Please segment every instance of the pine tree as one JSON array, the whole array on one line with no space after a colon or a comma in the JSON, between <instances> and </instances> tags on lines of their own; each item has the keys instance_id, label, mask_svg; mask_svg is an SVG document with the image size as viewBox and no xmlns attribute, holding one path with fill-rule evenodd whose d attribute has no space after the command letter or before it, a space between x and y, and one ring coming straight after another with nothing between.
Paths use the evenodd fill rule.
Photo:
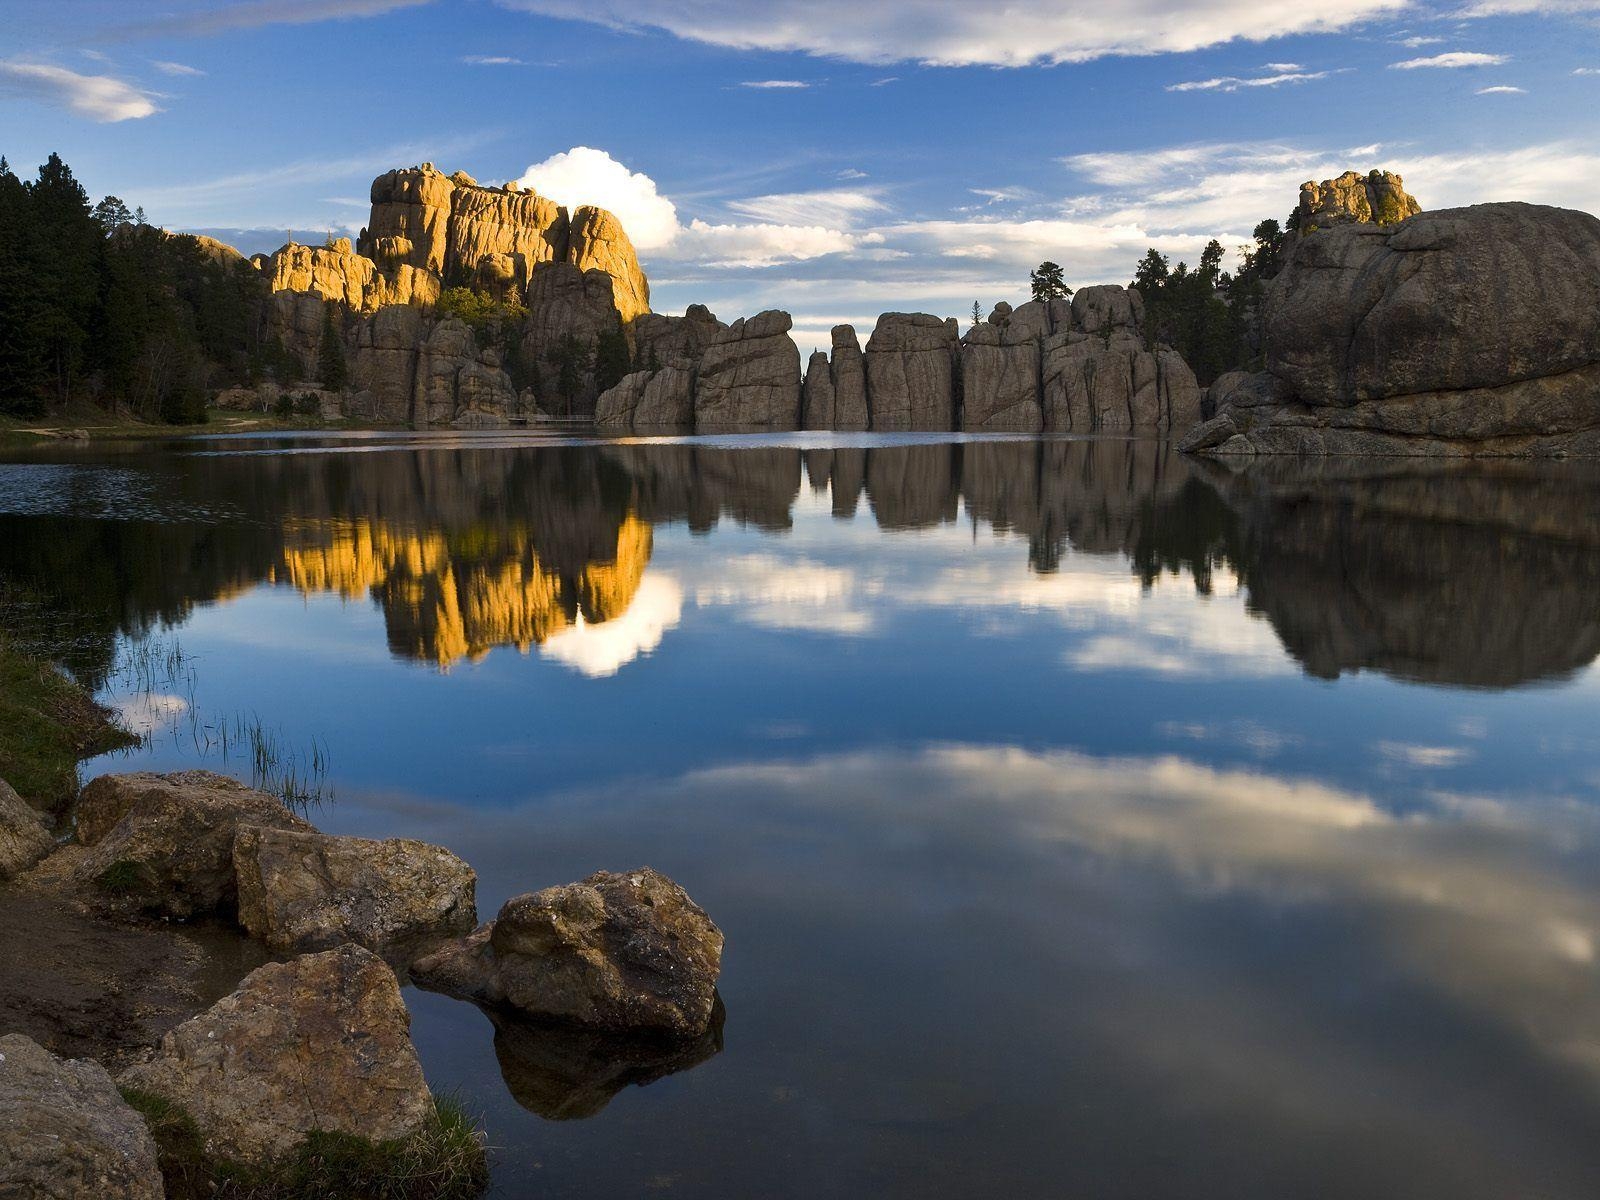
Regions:
<instances>
[{"instance_id":1,"label":"pine tree","mask_svg":"<svg viewBox=\"0 0 1600 1200\"><path fill-rule=\"evenodd\" d=\"M1054 262L1046 261L1033 271L1030 275L1032 300L1042 302L1069 297L1073 291L1065 285L1063 268Z\"/></svg>"},{"instance_id":2,"label":"pine tree","mask_svg":"<svg viewBox=\"0 0 1600 1200\"><path fill-rule=\"evenodd\" d=\"M348 380L348 372L340 332L335 323L332 303L324 304L324 315L319 352L319 376L322 387L330 391L342 391Z\"/></svg>"}]
</instances>

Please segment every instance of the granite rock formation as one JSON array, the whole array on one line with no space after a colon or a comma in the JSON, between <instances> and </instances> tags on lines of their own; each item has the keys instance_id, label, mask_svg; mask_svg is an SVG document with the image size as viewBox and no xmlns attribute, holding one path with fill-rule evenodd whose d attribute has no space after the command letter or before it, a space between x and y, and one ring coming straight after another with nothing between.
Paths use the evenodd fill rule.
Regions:
<instances>
[{"instance_id":1,"label":"granite rock formation","mask_svg":"<svg viewBox=\"0 0 1600 1200\"><path fill-rule=\"evenodd\" d=\"M889 313L881 315L864 351L865 376L871 427L875 430L948 430L956 428L960 343L957 321L924 314Z\"/></svg>"},{"instance_id":2,"label":"granite rock formation","mask_svg":"<svg viewBox=\"0 0 1600 1200\"><path fill-rule=\"evenodd\" d=\"M1301 185L1295 223L1302 236L1336 225L1351 223L1395 224L1422 211L1417 201L1405 192L1402 177L1389 171L1373 170L1364 176L1354 171L1348 171L1334 179L1319 182L1307 181Z\"/></svg>"},{"instance_id":3,"label":"granite rock formation","mask_svg":"<svg viewBox=\"0 0 1600 1200\"><path fill-rule=\"evenodd\" d=\"M1600 455L1600 220L1585 213L1517 202L1421 213L1397 225L1342 224L1301 239L1291 246L1288 266L1268 289L1265 306L1267 378L1219 380L1216 416L1189 434L1184 449L1223 455L1276 453L1473 456Z\"/></svg>"},{"instance_id":4,"label":"granite rock formation","mask_svg":"<svg viewBox=\"0 0 1600 1200\"><path fill-rule=\"evenodd\" d=\"M795 430L800 414L801 391L799 353L789 334L792 323L788 313L770 310L751 318L739 320L717 335L705 349L698 367L693 400L696 428L757 428L779 430Z\"/></svg>"},{"instance_id":5,"label":"granite rock formation","mask_svg":"<svg viewBox=\"0 0 1600 1200\"><path fill-rule=\"evenodd\" d=\"M0 1038L0 1196L29 1200L159 1200L165 1195L156 1146L141 1116L125 1102L107 1071L95 1062L58 1059L29 1038L13 1033Z\"/></svg>"}]
</instances>

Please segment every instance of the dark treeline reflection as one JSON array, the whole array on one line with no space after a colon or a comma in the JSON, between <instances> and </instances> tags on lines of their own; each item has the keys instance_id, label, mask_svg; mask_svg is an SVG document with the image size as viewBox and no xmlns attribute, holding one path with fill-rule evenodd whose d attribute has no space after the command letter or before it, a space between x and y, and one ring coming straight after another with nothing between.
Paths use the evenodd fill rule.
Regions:
<instances>
[{"instance_id":1,"label":"dark treeline reflection","mask_svg":"<svg viewBox=\"0 0 1600 1200\"><path fill-rule=\"evenodd\" d=\"M642 444L390 449L374 453L199 454L170 451L139 458L139 467L30 464L26 501L0 504L0 579L43 602L68 636L55 650L90 683L110 670L115 635L181 622L194 604L222 600L264 582L379 602L393 653L445 666L505 644L526 648L577 622L600 623L625 613L652 558L654 527L678 522L701 534L728 520L779 535L791 528L802 487L830 494L834 517L906 532L965 521L1025 540L1028 571L1060 571L1066 552L1123 556L1145 584L1171 572L1209 595L1219 573L1244 585L1252 611L1270 621L1288 652L1318 677L1369 668L1414 681L1496 688L1566 676L1600 655L1600 479L1586 467L1391 463L1258 466L1239 473L1192 463L1153 442L997 441L810 450ZM138 497L83 485L93 471L142 480Z\"/></svg>"}]
</instances>

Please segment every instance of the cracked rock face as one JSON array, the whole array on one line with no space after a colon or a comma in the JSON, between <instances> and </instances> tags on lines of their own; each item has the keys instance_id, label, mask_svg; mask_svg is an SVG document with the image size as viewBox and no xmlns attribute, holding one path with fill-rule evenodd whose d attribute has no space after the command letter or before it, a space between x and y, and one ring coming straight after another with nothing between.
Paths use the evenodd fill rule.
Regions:
<instances>
[{"instance_id":1,"label":"cracked rock face","mask_svg":"<svg viewBox=\"0 0 1600 1200\"><path fill-rule=\"evenodd\" d=\"M122 1098L106 1069L93 1062L58 1059L28 1038L13 1033L0 1039L0 1196L34 1200L160 1200L165 1193L155 1145L142 1118Z\"/></svg>"},{"instance_id":2,"label":"cracked rock face","mask_svg":"<svg viewBox=\"0 0 1600 1200\"><path fill-rule=\"evenodd\" d=\"M432 1112L432 1099L409 1035L409 1019L394 973L380 958L356 946L351 946L260 967L245 978L238 990L164 1036L153 1059L126 1070L118 1081L179 1104L194 1118L211 1156L257 1167L270 1166L294 1151L312 1130L347 1133L376 1141L404 1138L418 1131Z\"/></svg>"},{"instance_id":3,"label":"cracked rock face","mask_svg":"<svg viewBox=\"0 0 1600 1200\"><path fill-rule=\"evenodd\" d=\"M611 1033L657 1033L673 1037L700 1037L712 1021L723 941L722 932L674 881L649 867L622 873L600 872L580 882L516 897L507 902L495 921L413 965L412 975L427 986L489 1005Z\"/></svg>"},{"instance_id":4,"label":"cracked rock face","mask_svg":"<svg viewBox=\"0 0 1600 1200\"><path fill-rule=\"evenodd\" d=\"M443 848L407 838L380 840L328 835L306 831L244 827L235 835L234 854L238 884L238 921L243 928L276 950L321 950L351 941L384 956L429 939L464 934L476 925L475 873L463 860Z\"/></svg>"}]
</instances>

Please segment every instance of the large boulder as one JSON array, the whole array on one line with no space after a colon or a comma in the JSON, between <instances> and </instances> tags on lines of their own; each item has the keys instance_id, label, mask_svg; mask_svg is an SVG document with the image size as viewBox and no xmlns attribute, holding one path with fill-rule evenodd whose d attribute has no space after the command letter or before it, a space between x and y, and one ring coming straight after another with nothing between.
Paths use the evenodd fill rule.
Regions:
<instances>
[{"instance_id":1,"label":"large boulder","mask_svg":"<svg viewBox=\"0 0 1600 1200\"><path fill-rule=\"evenodd\" d=\"M392 170L374 180L370 190L371 210L369 225L361 231L358 244L361 254L378 262L387 271L405 264L442 277L446 263L452 206L456 183L427 162L420 167Z\"/></svg>"},{"instance_id":2,"label":"large boulder","mask_svg":"<svg viewBox=\"0 0 1600 1200\"><path fill-rule=\"evenodd\" d=\"M632 427L636 410L651 376L649 371L638 371L625 376L618 384L600 394L596 401L594 422L597 427L627 429Z\"/></svg>"},{"instance_id":3,"label":"large boulder","mask_svg":"<svg viewBox=\"0 0 1600 1200\"><path fill-rule=\"evenodd\" d=\"M120 1084L177 1104L193 1118L211 1158L261 1169L281 1163L314 1131L349 1134L374 1141L400 1140L420 1130L433 1112L432 1099L409 1035L409 1018L394 974L380 958L357 946L351 945L258 968L231 995L165 1035L151 1060L131 1067L119 1077Z\"/></svg>"},{"instance_id":4,"label":"large boulder","mask_svg":"<svg viewBox=\"0 0 1600 1200\"><path fill-rule=\"evenodd\" d=\"M445 279L453 281L472 279L504 299L521 299L525 294L535 265L564 258L568 243L568 218L564 209L536 192L465 184L455 186L450 197L451 202L443 271Z\"/></svg>"},{"instance_id":5,"label":"large boulder","mask_svg":"<svg viewBox=\"0 0 1600 1200\"><path fill-rule=\"evenodd\" d=\"M31 867L45 856L55 843L41 814L21 798L7 782L0 780L0 882L4 882Z\"/></svg>"},{"instance_id":6,"label":"large boulder","mask_svg":"<svg viewBox=\"0 0 1600 1200\"><path fill-rule=\"evenodd\" d=\"M695 371L691 364L681 360L664 366L650 377L643 389L634 412L634 426L638 429L678 430L691 427L694 420Z\"/></svg>"},{"instance_id":7,"label":"large boulder","mask_svg":"<svg viewBox=\"0 0 1600 1200\"><path fill-rule=\"evenodd\" d=\"M1317 232L1292 245L1287 267L1266 293L1265 308L1266 361L1280 404L1224 407L1185 442L1185 449L1223 453L1366 453L1392 455L1600 455L1600 220L1584 213L1519 202L1422 213L1397 225L1349 224Z\"/></svg>"},{"instance_id":8,"label":"large boulder","mask_svg":"<svg viewBox=\"0 0 1600 1200\"><path fill-rule=\"evenodd\" d=\"M701 357L695 389L695 421L697 427L794 430L800 417L801 377L798 349L788 334L793 324L788 313L769 310L747 319L740 319L714 339Z\"/></svg>"},{"instance_id":9,"label":"large boulder","mask_svg":"<svg viewBox=\"0 0 1600 1200\"><path fill-rule=\"evenodd\" d=\"M509 899L495 921L413 964L412 976L427 986L488 1005L613 1033L655 1032L675 1037L699 1037L708 1029L714 1008L723 941L721 931L675 882L650 868L621 873L600 872L580 882Z\"/></svg>"},{"instance_id":10,"label":"large boulder","mask_svg":"<svg viewBox=\"0 0 1600 1200\"><path fill-rule=\"evenodd\" d=\"M957 322L926 314L885 313L880 317L864 353L868 400L873 430L924 430L947 431L956 427L956 388L959 336Z\"/></svg>"},{"instance_id":11,"label":"large boulder","mask_svg":"<svg viewBox=\"0 0 1600 1200\"><path fill-rule=\"evenodd\" d=\"M233 854L236 833L244 826L310 831L311 827L286 809L280 800L233 780L204 770L163 775L144 773L100 776L85 787L77 810L77 846L65 849L34 870L45 882L55 877L57 864L75 893L97 909L121 913L138 913L181 920L235 909L238 895Z\"/></svg>"},{"instance_id":12,"label":"large boulder","mask_svg":"<svg viewBox=\"0 0 1600 1200\"><path fill-rule=\"evenodd\" d=\"M143 1119L123 1099L108 1072L95 1062L58 1059L25 1036L11 1034L0 1037L0 1196L14 1200L160 1200L165 1195L157 1150Z\"/></svg>"},{"instance_id":13,"label":"large boulder","mask_svg":"<svg viewBox=\"0 0 1600 1200\"><path fill-rule=\"evenodd\" d=\"M233 854L238 886L238 923L248 932L278 951L321 950L351 941L379 954L394 956L425 941L467 933L476 925L475 873L462 859L440 847L409 839L376 840L246 825L236 835Z\"/></svg>"}]
</instances>

